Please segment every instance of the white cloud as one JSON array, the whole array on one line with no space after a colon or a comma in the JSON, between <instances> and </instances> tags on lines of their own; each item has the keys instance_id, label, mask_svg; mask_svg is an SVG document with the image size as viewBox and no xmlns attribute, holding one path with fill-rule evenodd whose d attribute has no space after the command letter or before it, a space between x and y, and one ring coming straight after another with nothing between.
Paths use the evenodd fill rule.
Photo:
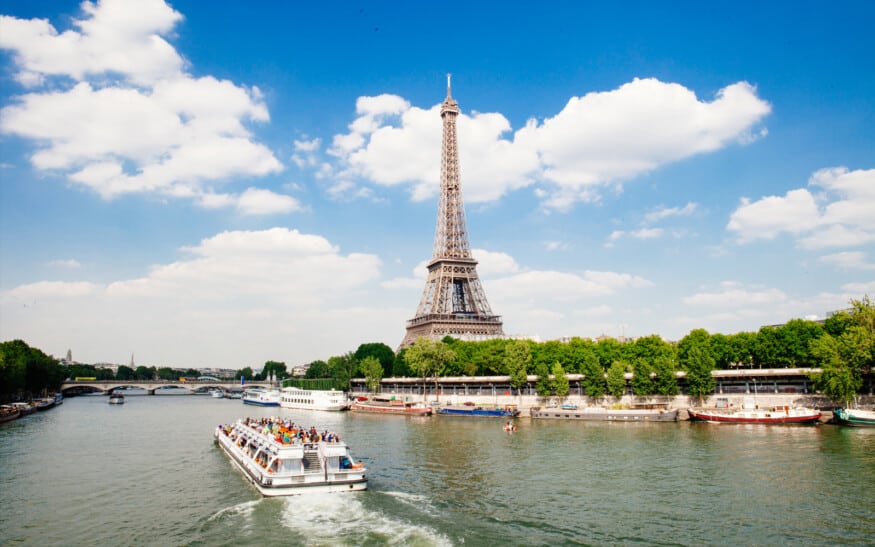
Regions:
<instances>
[{"instance_id":1,"label":"white cloud","mask_svg":"<svg viewBox=\"0 0 875 547\"><path fill-rule=\"evenodd\" d=\"M70 30L60 33L45 19L23 20L7 16L0 16L0 48L14 50L15 60L20 69L16 79L25 84L40 84L46 76L66 76L80 81L94 75L117 74L138 84L147 84L157 79L177 76L185 63L172 46L160 36L168 34L183 17L161 0L100 0L97 4L85 0L81 5L86 17L72 20L79 31Z\"/></svg>"},{"instance_id":2,"label":"white cloud","mask_svg":"<svg viewBox=\"0 0 875 547\"><path fill-rule=\"evenodd\" d=\"M865 254L860 251L846 251L823 256L818 259L822 262L833 265L838 268L844 270L870 270L875 269L875 264L866 262Z\"/></svg>"},{"instance_id":3,"label":"white cloud","mask_svg":"<svg viewBox=\"0 0 875 547\"><path fill-rule=\"evenodd\" d=\"M784 196L768 196L754 202L742 197L741 205L731 214L727 229L736 233L739 243L746 243L760 239L773 239L781 233L789 233L799 236L798 245L806 249L859 246L875 240L875 180L875 169L850 171L843 167L818 170L809 178L809 186L823 188L823 193L815 194L804 188L791 190Z\"/></svg>"},{"instance_id":4,"label":"white cloud","mask_svg":"<svg viewBox=\"0 0 875 547\"><path fill-rule=\"evenodd\" d=\"M302 210L300 203L294 198L290 196L278 194L265 189L249 188L241 194L237 203L238 210L242 213L252 215L263 215L289 212Z\"/></svg>"},{"instance_id":5,"label":"white cloud","mask_svg":"<svg viewBox=\"0 0 875 547\"><path fill-rule=\"evenodd\" d=\"M515 259L506 253L500 252L494 252L481 249L472 249L472 255L478 262L477 271L480 278L493 277L515 273L519 271L519 266Z\"/></svg>"},{"instance_id":6,"label":"white cloud","mask_svg":"<svg viewBox=\"0 0 875 547\"><path fill-rule=\"evenodd\" d=\"M683 303L690 305L727 308L732 309L753 306L772 305L785 302L788 296L780 289L759 289L727 288L718 292L703 292L682 298Z\"/></svg>"},{"instance_id":7,"label":"white cloud","mask_svg":"<svg viewBox=\"0 0 875 547\"><path fill-rule=\"evenodd\" d=\"M374 254L344 253L323 237L282 228L257 231L226 231L182 249L183 257L175 262L156 265L139 278L124 279L104 284L43 281L0 292L0 313L4 318L0 330L3 340L23 336L38 347L67 349L72 343L101 350L94 360L135 352L155 365L172 358L178 366L260 366L266 359L280 359L296 364L327 357L325 347L346 351L365 341L380 340L388 329L397 329L398 342L403 335L404 313L381 295L370 296L380 276L381 261ZM358 307L351 310L349 302L356 302Z\"/></svg>"},{"instance_id":8,"label":"white cloud","mask_svg":"<svg viewBox=\"0 0 875 547\"><path fill-rule=\"evenodd\" d=\"M858 299L865 295L875 294L875 280L872 281L849 283L842 286L842 290L843 290L856 295L854 298Z\"/></svg>"},{"instance_id":9,"label":"white cloud","mask_svg":"<svg viewBox=\"0 0 875 547\"><path fill-rule=\"evenodd\" d=\"M76 269L81 267L81 264L77 260L73 259L56 259L48 262L49 267L50 266L71 269Z\"/></svg>"},{"instance_id":10,"label":"white cloud","mask_svg":"<svg viewBox=\"0 0 875 547\"><path fill-rule=\"evenodd\" d=\"M547 241L543 243L545 248L548 252L563 251L568 250L569 246L568 242L556 241Z\"/></svg>"},{"instance_id":11,"label":"white cloud","mask_svg":"<svg viewBox=\"0 0 875 547\"><path fill-rule=\"evenodd\" d=\"M21 74L39 74L41 88L13 98L13 102L0 110L0 131L34 141L37 147L30 159L36 169L57 171L108 199L126 193L156 193L168 197L195 198L204 206L215 206L218 200L201 196L215 193L214 187L236 176L262 176L280 171L283 167L268 148L254 141L244 123L269 121L269 115L258 87L247 88L208 76L195 78L184 72L182 59L161 36L170 32L182 16L160 1L105 0L95 4L83 2L84 19L72 22L81 31L69 30L60 34L46 21L4 17L1 47L11 50Z\"/></svg>"},{"instance_id":12,"label":"white cloud","mask_svg":"<svg viewBox=\"0 0 875 547\"><path fill-rule=\"evenodd\" d=\"M698 204L690 202L683 207L674 207L668 208L664 207L660 207L653 211L645 215L644 220L645 224L652 224L674 216L691 216L698 208Z\"/></svg>"},{"instance_id":13,"label":"white cloud","mask_svg":"<svg viewBox=\"0 0 875 547\"><path fill-rule=\"evenodd\" d=\"M721 89L713 102L700 102L693 92L678 84L668 84L652 79L637 79L614 90L572 98L560 113L540 123L534 119L511 135L510 122L501 113L460 113L457 123L460 161L466 200L473 202L492 201L513 190L541 183L536 192L547 207L565 208L577 201L597 199L599 186L616 183L695 154L712 151L736 142L749 142L752 129L770 110L770 105L756 96L756 89L743 81ZM409 184L414 199L427 199L437 191L439 180L441 125L439 104L427 110L412 106L399 96L361 97L357 104L357 117L350 125L350 133L335 136L331 152L341 161L344 177L367 180L380 185ZM681 209L673 214L689 214Z\"/></svg>"}]
</instances>

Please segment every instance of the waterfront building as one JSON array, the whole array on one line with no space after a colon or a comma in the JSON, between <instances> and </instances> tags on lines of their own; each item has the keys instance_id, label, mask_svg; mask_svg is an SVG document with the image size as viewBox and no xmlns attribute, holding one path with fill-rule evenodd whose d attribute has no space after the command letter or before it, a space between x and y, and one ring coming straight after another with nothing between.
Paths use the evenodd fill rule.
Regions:
<instances>
[{"instance_id":1,"label":"waterfront building","mask_svg":"<svg viewBox=\"0 0 875 547\"><path fill-rule=\"evenodd\" d=\"M441 172L441 185L438 207L437 223L432 258L428 265L428 276L415 317L407 322L406 333L399 349L412 345L419 336L439 339L448 336L464 340L480 340L503 336L501 317L492 313L476 270L477 261L473 257L469 245L461 187L457 139L456 123L460 110L457 102L451 97L450 75L447 80L447 96L442 105L440 113L443 122Z\"/></svg>"}]
</instances>

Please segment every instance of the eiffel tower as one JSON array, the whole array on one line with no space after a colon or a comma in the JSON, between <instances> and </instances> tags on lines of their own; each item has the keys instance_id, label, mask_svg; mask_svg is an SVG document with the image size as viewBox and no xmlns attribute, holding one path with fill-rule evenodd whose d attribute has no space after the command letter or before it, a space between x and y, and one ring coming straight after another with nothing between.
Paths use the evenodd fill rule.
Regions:
<instances>
[{"instance_id":1,"label":"eiffel tower","mask_svg":"<svg viewBox=\"0 0 875 547\"><path fill-rule=\"evenodd\" d=\"M501 317L493 314L476 271L477 262L472 256L468 240L465 215L461 191L456 133L456 120L460 111L457 103L451 96L450 75L447 75L447 95L440 112L443 123L441 171L441 183L433 255L428 265L428 277L415 317L407 322L407 331L399 349L412 345L419 336L440 339L446 336L467 340L477 340L503 336Z\"/></svg>"}]
</instances>

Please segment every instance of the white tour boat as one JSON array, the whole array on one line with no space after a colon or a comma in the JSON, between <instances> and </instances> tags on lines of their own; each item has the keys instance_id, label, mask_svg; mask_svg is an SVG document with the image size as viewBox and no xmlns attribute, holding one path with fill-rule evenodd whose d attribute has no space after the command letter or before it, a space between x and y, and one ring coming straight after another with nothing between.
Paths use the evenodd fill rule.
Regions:
<instances>
[{"instance_id":1,"label":"white tour boat","mask_svg":"<svg viewBox=\"0 0 875 547\"><path fill-rule=\"evenodd\" d=\"M297 494L304 491L325 492L342 492L363 490L367 488L366 470L363 464L353 461L346 444L337 440L314 440L302 434L294 426L290 429L279 423L272 423L266 418L246 418L229 425L219 425L214 433L216 443L223 449L232 462L259 491L263 496L280 496Z\"/></svg>"},{"instance_id":2,"label":"white tour boat","mask_svg":"<svg viewBox=\"0 0 875 547\"><path fill-rule=\"evenodd\" d=\"M266 390L258 388L252 388L247 390L243 393L242 400L244 404L259 406L280 406L280 395L279 391L273 390Z\"/></svg>"},{"instance_id":3,"label":"white tour boat","mask_svg":"<svg viewBox=\"0 0 875 547\"><path fill-rule=\"evenodd\" d=\"M114 391L110 393L108 403L111 404L124 404L125 401L124 396L121 392Z\"/></svg>"},{"instance_id":4,"label":"white tour boat","mask_svg":"<svg viewBox=\"0 0 875 547\"><path fill-rule=\"evenodd\" d=\"M295 387L287 387L282 390L281 395L280 406L284 408L314 410L339 411L349 409L349 403L344 393L335 389L327 390L306 390Z\"/></svg>"}]
</instances>

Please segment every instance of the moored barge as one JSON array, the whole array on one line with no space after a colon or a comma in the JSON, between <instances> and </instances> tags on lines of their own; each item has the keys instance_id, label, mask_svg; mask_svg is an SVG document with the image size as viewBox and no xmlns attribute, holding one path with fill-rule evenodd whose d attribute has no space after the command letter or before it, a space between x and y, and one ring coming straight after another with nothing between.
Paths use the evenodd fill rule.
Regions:
<instances>
[{"instance_id":1,"label":"moored barge","mask_svg":"<svg viewBox=\"0 0 875 547\"><path fill-rule=\"evenodd\" d=\"M625 422L676 422L678 418L678 409L612 409L600 407L570 408L548 408L532 407L530 411L532 418L568 419L573 420L600 421Z\"/></svg>"}]
</instances>

